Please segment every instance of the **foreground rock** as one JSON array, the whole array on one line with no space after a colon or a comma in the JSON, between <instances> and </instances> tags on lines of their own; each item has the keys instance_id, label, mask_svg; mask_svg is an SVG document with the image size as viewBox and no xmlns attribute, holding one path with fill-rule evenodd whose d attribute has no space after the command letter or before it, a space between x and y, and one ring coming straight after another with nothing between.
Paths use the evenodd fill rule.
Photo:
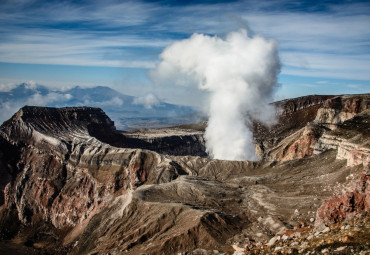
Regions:
<instances>
[{"instance_id":1,"label":"foreground rock","mask_svg":"<svg viewBox=\"0 0 370 255\"><path fill-rule=\"evenodd\" d=\"M324 202L319 209L315 218L309 223L302 222L293 229L280 232L266 243L249 242L239 251L234 252L234 254L369 254L370 250L370 244L369 240L370 234L369 195L369 189L370 185L369 178L370 176L369 167L367 164L360 176L360 180L350 185L351 191L348 191L341 195L334 196Z\"/></svg>"},{"instance_id":2,"label":"foreground rock","mask_svg":"<svg viewBox=\"0 0 370 255\"><path fill-rule=\"evenodd\" d=\"M195 125L157 130L126 132L116 131L112 122L101 110L93 108L52 108L24 107L0 128L0 134L0 233L2 249L27 253L80 254L168 254L210 252L216 251L233 253L236 246L243 249L251 243L256 247L260 244L270 242L272 247L280 242L271 238L300 224L313 225L317 209L330 197L348 190L358 181L365 165L369 138L369 112L362 107L354 118L335 123L335 130L314 119L329 97L309 98L284 102L279 124L271 129L256 125L256 141L265 160L259 162L214 160L197 155L204 155L204 143L200 126ZM336 137L362 149L361 160L351 160L354 150L347 146L349 153L340 153L340 146L325 146L324 135L330 135L336 132ZM303 123L288 123L293 118L299 118ZM357 96L364 102L368 102L370 96ZM364 207L361 218L367 215L368 207ZM157 152L148 150L153 147Z\"/></svg>"},{"instance_id":3,"label":"foreground rock","mask_svg":"<svg viewBox=\"0 0 370 255\"><path fill-rule=\"evenodd\" d=\"M317 212L316 228L322 227L323 224L331 224L340 223L343 221L358 218L366 217L370 209L370 163L368 162L360 176L360 180L353 185L352 189L339 196L334 196L328 200L324 202Z\"/></svg>"}]
</instances>

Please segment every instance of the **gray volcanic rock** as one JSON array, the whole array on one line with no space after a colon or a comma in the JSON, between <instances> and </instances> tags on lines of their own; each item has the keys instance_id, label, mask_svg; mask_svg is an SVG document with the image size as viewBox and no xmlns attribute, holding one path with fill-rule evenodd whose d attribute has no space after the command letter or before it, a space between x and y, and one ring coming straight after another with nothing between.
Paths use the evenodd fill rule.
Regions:
<instances>
[{"instance_id":1,"label":"gray volcanic rock","mask_svg":"<svg viewBox=\"0 0 370 255\"><path fill-rule=\"evenodd\" d=\"M141 141L135 143L142 148L155 151L159 153L173 155L184 155L203 156L203 157L207 156L205 145L205 141L203 137L204 130L197 130L191 129L184 127L179 126L177 127L173 127L154 129L146 129L126 131L121 132L127 139L132 140Z\"/></svg>"},{"instance_id":2,"label":"gray volcanic rock","mask_svg":"<svg viewBox=\"0 0 370 255\"><path fill-rule=\"evenodd\" d=\"M165 160L158 154L118 148L105 144L90 135L96 132L104 134L103 138L107 139L111 137L108 132L114 131L112 123L108 117L99 109L87 108L69 108L61 109L24 107L14 117L2 126L0 134L2 139L1 176L6 176L2 180L1 193L5 194L1 204L4 208L2 217L5 222L13 220L7 216L9 210L16 209L19 222L30 225L41 219L52 224L57 229L61 229L67 232L78 224L80 230L82 225L87 224L91 217L104 207L113 198L115 193L147 183L157 183L169 181L179 175L175 164L171 165L171 160ZM12 151L16 151L15 155L8 155ZM3 233L5 236L12 233Z\"/></svg>"},{"instance_id":3,"label":"gray volcanic rock","mask_svg":"<svg viewBox=\"0 0 370 255\"><path fill-rule=\"evenodd\" d=\"M251 241L266 242L277 233L291 228L302 222L309 224L324 200L350 187L350 179L354 181L360 177L366 157L350 161L355 148L367 148L369 127L368 122L368 110L364 109L353 118L336 124L335 131L314 120L328 98L314 96L283 102L278 125L270 128L255 124L256 143L260 145L261 154L265 160L256 162L215 160L198 156L204 155L203 124L153 130L122 132L115 130L113 122L98 108L60 108L24 107L0 128L0 239L0 247L7 247L8 252L15 249L29 253L78 254L122 253L127 254L174 254L202 249L233 252L232 243L241 247ZM314 154L314 150L326 134L332 133L344 143ZM363 95L361 100L368 100L369 95ZM340 148L346 148L348 152L340 152Z\"/></svg>"}]
</instances>

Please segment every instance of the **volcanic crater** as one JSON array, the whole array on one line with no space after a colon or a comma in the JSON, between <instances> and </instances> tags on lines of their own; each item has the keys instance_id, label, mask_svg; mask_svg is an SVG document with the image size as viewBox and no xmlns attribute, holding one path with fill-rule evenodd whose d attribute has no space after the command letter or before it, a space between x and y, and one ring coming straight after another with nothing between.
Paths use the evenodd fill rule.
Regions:
<instances>
[{"instance_id":1,"label":"volcanic crater","mask_svg":"<svg viewBox=\"0 0 370 255\"><path fill-rule=\"evenodd\" d=\"M369 234L370 183L369 179L370 139L370 95L308 96L273 103L277 109L277 124L268 127L256 121L253 125L254 141L259 161L233 161L212 159L207 156L203 135L207 122L165 128L117 131L113 122L101 109L86 107L54 108L25 106L0 127L0 253L7 254L230 254L258 254L316 252L326 249L334 254L339 245L347 243L341 251L369 252L369 242L363 241ZM343 238L351 227L351 222L361 222L363 228L351 237L351 242L320 243L315 238L325 234L324 240ZM311 234L320 233L309 240ZM305 238L298 240L298 234ZM282 241L285 234L287 242Z\"/></svg>"}]
</instances>

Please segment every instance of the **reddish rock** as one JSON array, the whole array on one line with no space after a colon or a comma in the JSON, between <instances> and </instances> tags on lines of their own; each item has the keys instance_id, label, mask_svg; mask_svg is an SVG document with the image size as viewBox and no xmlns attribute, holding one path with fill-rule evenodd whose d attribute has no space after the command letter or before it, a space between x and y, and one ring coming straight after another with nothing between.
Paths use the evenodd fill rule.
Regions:
<instances>
[{"instance_id":1,"label":"reddish rock","mask_svg":"<svg viewBox=\"0 0 370 255\"><path fill-rule=\"evenodd\" d=\"M284 156L280 159L284 161L287 160L298 159L313 155L314 147L317 141L318 136L314 129L306 128L303 133L302 136L286 149Z\"/></svg>"},{"instance_id":2,"label":"reddish rock","mask_svg":"<svg viewBox=\"0 0 370 255\"><path fill-rule=\"evenodd\" d=\"M356 185L353 191L347 192L339 197L332 197L328 200L324 202L317 212L317 216L316 225L327 224L341 222L346 219L352 218L358 215L364 215L370 211L370 176L367 169L369 167L367 166L364 171L361 175L360 180Z\"/></svg>"}]
</instances>

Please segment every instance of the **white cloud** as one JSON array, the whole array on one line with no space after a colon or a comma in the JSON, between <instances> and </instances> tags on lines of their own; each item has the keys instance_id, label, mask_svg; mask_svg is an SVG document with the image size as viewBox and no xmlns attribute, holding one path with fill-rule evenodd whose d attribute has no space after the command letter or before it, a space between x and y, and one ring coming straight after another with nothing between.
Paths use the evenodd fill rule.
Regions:
<instances>
[{"instance_id":1,"label":"white cloud","mask_svg":"<svg viewBox=\"0 0 370 255\"><path fill-rule=\"evenodd\" d=\"M86 106L102 107L113 106L121 106L125 103L124 102L121 98L117 97L113 97L111 100L99 102L93 101L89 99L84 100L83 105Z\"/></svg>"},{"instance_id":2,"label":"white cloud","mask_svg":"<svg viewBox=\"0 0 370 255\"><path fill-rule=\"evenodd\" d=\"M48 104L55 103L55 102L62 103L71 99L73 95L67 94L63 94L52 92L46 95L42 95L38 93L36 93L31 96L26 100L20 100L12 101L0 102L0 124L8 119L21 108L26 105L35 106L44 106ZM36 86L36 84L32 82L27 82L27 84L33 88L35 88L31 86Z\"/></svg>"},{"instance_id":3,"label":"white cloud","mask_svg":"<svg viewBox=\"0 0 370 255\"><path fill-rule=\"evenodd\" d=\"M347 87L352 88L353 88L357 89L363 87L361 85L357 84L348 84Z\"/></svg>"},{"instance_id":4,"label":"white cloud","mask_svg":"<svg viewBox=\"0 0 370 255\"><path fill-rule=\"evenodd\" d=\"M0 92L8 92L15 88L19 86L19 83L11 82L7 82L9 83L0 84ZM23 83L25 87L25 88L33 90L34 89L37 87L36 82L32 81L27 81ZM22 83L21 81L20 83Z\"/></svg>"},{"instance_id":5,"label":"white cloud","mask_svg":"<svg viewBox=\"0 0 370 255\"><path fill-rule=\"evenodd\" d=\"M23 104L27 105L40 106L44 106L48 104L55 103L55 102L62 103L71 99L72 99L72 95L70 94L64 94L52 92L51 92L46 95L42 95L38 93L37 93L33 95Z\"/></svg>"},{"instance_id":6,"label":"white cloud","mask_svg":"<svg viewBox=\"0 0 370 255\"><path fill-rule=\"evenodd\" d=\"M32 89L32 90L36 89L37 85L36 86L36 82L32 81L26 81L24 84L26 89Z\"/></svg>"},{"instance_id":7,"label":"white cloud","mask_svg":"<svg viewBox=\"0 0 370 255\"><path fill-rule=\"evenodd\" d=\"M291 75L315 77L336 78L343 79L366 80L370 80L370 74L368 66L370 62L370 55L355 56L357 55L349 56L344 56L333 54L320 54L304 52L286 52L281 54L283 66L282 73Z\"/></svg>"},{"instance_id":8,"label":"white cloud","mask_svg":"<svg viewBox=\"0 0 370 255\"><path fill-rule=\"evenodd\" d=\"M20 34L10 36L11 42L7 42L0 43L0 62L16 63L51 64L91 66L133 67L142 68L152 68L155 64L154 60L144 60L126 59L122 58L122 51L117 50L117 48L124 47L163 47L170 42L167 40L146 40L142 38L134 36L114 35L109 36L91 35L79 32L63 31L38 30L34 31L24 31Z\"/></svg>"},{"instance_id":9,"label":"white cloud","mask_svg":"<svg viewBox=\"0 0 370 255\"><path fill-rule=\"evenodd\" d=\"M150 17L152 10L156 7L152 4L139 1L114 1L108 0L103 2L101 1L95 1L85 2L82 4L65 1L49 2L33 1L34 8L30 8L27 6L29 1L22 1L15 5L13 0L8 1L4 0L2 4L2 8L4 11L3 19L11 20L20 22L19 18L26 15L30 21L41 21L48 20L50 23L55 22L82 22L80 21L95 23L100 26L104 25L108 27L117 26L133 26L143 24Z\"/></svg>"},{"instance_id":10,"label":"white cloud","mask_svg":"<svg viewBox=\"0 0 370 255\"><path fill-rule=\"evenodd\" d=\"M5 84L0 84L0 92L7 92L18 86L18 84L14 83L7 83Z\"/></svg>"},{"instance_id":11,"label":"white cloud","mask_svg":"<svg viewBox=\"0 0 370 255\"><path fill-rule=\"evenodd\" d=\"M193 32L223 35L240 26L251 27L257 34L261 34L265 37L277 39L280 44L283 74L302 76L318 76L326 78L369 79L370 56L367 51L370 41L370 31L367 26L370 22L370 5L366 3L325 4L326 11L304 12L293 11L282 7L293 4L289 1L261 1L249 0L215 4L191 4L178 7L140 1L94 1L84 5L77 4L66 1L34 4L38 8L32 9L24 8L23 2L3 1L0 13L0 30L2 37L0 44L0 62L97 66L153 68L156 60L154 55L179 37L186 37ZM146 50L133 53L138 46ZM33 26L25 26L24 19ZM294 3L299 7L302 2Z\"/></svg>"},{"instance_id":12,"label":"white cloud","mask_svg":"<svg viewBox=\"0 0 370 255\"><path fill-rule=\"evenodd\" d=\"M145 108L150 109L154 106L156 106L160 105L160 101L158 97L155 95L151 93L150 93L143 96L134 98L134 99L133 103L136 104L140 105L144 105Z\"/></svg>"},{"instance_id":13,"label":"white cloud","mask_svg":"<svg viewBox=\"0 0 370 255\"><path fill-rule=\"evenodd\" d=\"M328 10L324 12L295 12L288 10L279 11L280 4L290 4L283 1L276 2L252 1L247 7L243 6L243 2L222 6L222 9L248 22L245 26L249 26L258 34L278 40L280 47L280 54L282 61L282 74L302 76L337 78L364 80L370 79L369 64L370 66L370 56L367 51L370 43L370 31L367 26L370 22L370 4L357 4L327 5ZM198 15L196 29L208 33L222 33L229 30L231 25L218 15L218 20L211 20L205 15ZM190 17L185 17L188 25L194 23ZM211 9L210 12L218 12ZM200 7L195 8L206 8L206 6Z\"/></svg>"}]
</instances>

